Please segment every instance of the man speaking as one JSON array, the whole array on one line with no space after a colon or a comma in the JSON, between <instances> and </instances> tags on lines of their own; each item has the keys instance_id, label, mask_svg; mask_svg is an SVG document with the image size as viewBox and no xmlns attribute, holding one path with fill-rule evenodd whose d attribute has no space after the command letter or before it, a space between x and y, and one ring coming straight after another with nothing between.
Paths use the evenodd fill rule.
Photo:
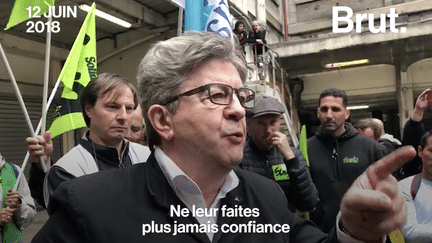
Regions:
<instances>
[{"instance_id":1,"label":"man speaking","mask_svg":"<svg viewBox=\"0 0 432 243\"><path fill-rule=\"evenodd\" d=\"M254 104L254 92L242 86L246 76L245 60L241 50L234 46L230 39L207 32L190 32L183 35L158 43L151 48L140 64L138 74L140 94L143 99L142 106L146 121L149 143L152 153L147 162L122 170L112 170L78 178L61 184L54 194L51 203L53 213L47 223L34 238L33 242L203 242L257 242L335 242L339 240L352 242L353 238L371 241L381 240L382 236L403 224L406 216L404 199L389 172L416 153L412 148L407 148L375 164L357 180L345 196L341 208L340 227L327 235L320 231L312 222L301 219L288 210L286 198L277 183L250 172L233 170L242 160L246 136L245 108L252 108ZM223 233L218 225L247 225L250 220L260 224L279 225L290 225L289 233L267 233L235 232ZM230 217L221 213L192 215L189 211L219 209L224 207L242 211L258 209L259 215L254 214ZM173 235L172 228L179 226L199 229ZM155 231L143 235L143 225L155 225ZM184 215L169 215L172 207L180 207Z\"/></svg>"}]
</instances>

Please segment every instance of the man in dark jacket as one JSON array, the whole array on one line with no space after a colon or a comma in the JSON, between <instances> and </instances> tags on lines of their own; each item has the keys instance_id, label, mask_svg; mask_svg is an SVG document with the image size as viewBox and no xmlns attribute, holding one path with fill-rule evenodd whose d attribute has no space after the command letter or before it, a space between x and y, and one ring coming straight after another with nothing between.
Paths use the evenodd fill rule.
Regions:
<instances>
[{"instance_id":1,"label":"man in dark jacket","mask_svg":"<svg viewBox=\"0 0 432 243\"><path fill-rule=\"evenodd\" d=\"M389 157L371 166L369 172L360 176L344 197L337 229L327 235L320 231L312 222L301 219L287 209L287 201L277 183L250 172L233 170L241 163L246 136L246 108L254 108L254 92L242 86L247 77L244 56L230 39L213 33L192 31L180 36L157 43L148 52L139 66L138 78L152 154L147 162L121 170L103 171L71 180L61 184L54 194L51 203L53 212L46 224L33 239L34 243L69 242L129 242L234 243L293 242L297 243L352 242L355 238L370 241L382 240L383 235L402 225L406 219L404 198L397 186L397 182L388 176L388 172L414 154L413 149L407 148L394 157ZM381 217L376 217L378 211Z\"/></svg>"},{"instance_id":2,"label":"man in dark jacket","mask_svg":"<svg viewBox=\"0 0 432 243\"><path fill-rule=\"evenodd\" d=\"M32 195L42 205L47 207L50 214L49 205L51 196L59 185L65 181L100 171L112 169L119 169L143 162L147 159L150 154L149 148L136 143L130 142L125 139L129 129L131 117L138 104L138 98L135 86L128 80L120 75L109 73L102 73L88 84L84 90L81 99L82 113L86 124L89 130L83 138L79 140L78 144L62 157L50 168L46 174L33 163L31 171L30 184ZM50 161L53 150L50 133L46 132L45 137L40 136L27 138L28 148L33 161L39 163L39 156L43 154L45 161Z\"/></svg>"},{"instance_id":3,"label":"man in dark jacket","mask_svg":"<svg viewBox=\"0 0 432 243\"><path fill-rule=\"evenodd\" d=\"M321 125L315 135L308 140L308 152L311 176L317 188L319 194L320 200L315 211L311 215L311 219L325 232L329 232L335 223L342 197L346 191L357 177L365 171L369 165L373 163L382 157L382 153L378 146L377 142L367 136L360 136L358 130L345 121L350 117L350 112L347 108L347 97L344 91L334 88L330 88L322 92L319 98L319 106L317 112Z\"/></svg>"},{"instance_id":4,"label":"man in dark jacket","mask_svg":"<svg viewBox=\"0 0 432 243\"><path fill-rule=\"evenodd\" d=\"M249 136L246 142L244 153L244 157L240 167L246 170L251 171L278 182L282 188L288 200L292 213L296 209L303 211L312 211L318 201L318 194L315 186L312 181L305 159L298 149L291 147L285 134L280 132L281 115L285 112L284 106L276 99L268 96L261 96L256 98L255 107L247 112L247 119Z\"/></svg>"},{"instance_id":5,"label":"man in dark jacket","mask_svg":"<svg viewBox=\"0 0 432 243\"><path fill-rule=\"evenodd\" d=\"M380 132L379 136L378 143L382 146L383 156L387 155L394 151L402 145L401 141L400 141L392 135L385 132L384 124L382 120L376 118L372 118L372 121L377 125Z\"/></svg>"}]
</instances>

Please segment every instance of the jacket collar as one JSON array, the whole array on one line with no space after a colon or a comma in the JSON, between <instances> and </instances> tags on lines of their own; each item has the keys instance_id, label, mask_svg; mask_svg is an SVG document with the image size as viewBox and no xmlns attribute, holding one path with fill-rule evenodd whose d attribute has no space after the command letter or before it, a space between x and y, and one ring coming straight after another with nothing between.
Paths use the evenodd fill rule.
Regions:
<instances>
[{"instance_id":1,"label":"jacket collar","mask_svg":"<svg viewBox=\"0 0 432 243\"><path fill-rule=\"evenodd\" d=\"M173 207L187 208L184 204L176 195L173 189L169 184L157 162L153 151L146 163L149 164L145 173L145 179L147 183L148 190L158 205L162 207L166 211L168 218L170 213L170 208ZM177 221L177 224L200 224L190 213L188 217L178 217L175 215L173 215L173 221ZM205 233L193 233L194 237L195 237L204 243L210 243L209 239Z\"/></svg>"},{"instance_id":2,"label":"jacket collar","mask_svg":"<svg viewBox=\"0 0 432 243\"><path fill-rule=\"evenodd\" d=\"M153 152L148 159L147 162L149 166L145 173L146 173L145 178L147 182L149 192L154 198L159 205L169 210L171 205L185 205L181 201L176 195L174 191L169 184L157 162Z\"/></svg>"},{"instance_id":3,"label":"jacket collar","mask_svg":"<svg viewBox=\"0 0 432 243\"><path fill-rule=\"evenodd\" d=\"M347 140L359 134L358 130L354 128L352 124L347 122L345 124L345 132L338 137L336 137L336 138L328 134L321 124L320 128L319 126L317 133L316 131L316 135L319 139L324 140L332 140L337 139L338 141L342 141Z\"/></svg>"},{"instance_id":4,"label":"jacket collar","mask_svg":"<svg viewBox=\"0 0 432 243\"><path fill-rule=\"evenodd\" d=\"M269 154L269 151L275 147L273 146L269 148L271 149L267 150L263 150L260 148L258 146L253 140L252 136L248 136L246 143L248 143L252 151L256 152L258 154Z\"/></svg>"},{"instance_id":5,"label":"jacket collar","mask_svg":"<svg viewBox=\"0 0 432 243\"><path fill-rule=\"evenodd\" d=\"M240 172L240 175L239 172L242 169L237 168L236 167L235 172L239 178L239 185L227 194L226 197L221 200L220 208L221 207L225 206L224 205L228 208L235 208L236 205L242 205L244 201L245 196L244 195L244 191L242 190L243 186L243 179ZM219 210L218 222L217 222L219 226L223 225L224 224L230 224L234 217L222 217L221 214L221 210ZM221 230L219 230L213 237L213 243L218 242L223 234Z\"/></svg>"}]
</instances>

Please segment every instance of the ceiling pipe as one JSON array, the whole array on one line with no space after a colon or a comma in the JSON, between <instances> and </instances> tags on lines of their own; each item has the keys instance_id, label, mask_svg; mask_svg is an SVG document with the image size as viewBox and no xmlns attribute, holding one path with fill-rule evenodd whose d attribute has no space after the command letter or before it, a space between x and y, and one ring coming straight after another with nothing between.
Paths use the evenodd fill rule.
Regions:
<instances>
[{"instance_id":1,"label":"ceiling pipe","mask_svg":"<svg viewBox=\"0 0 432 243\"><path fill-rule=\"evenodd\" d=\"M284 27L284 42L288 42L289 38L288 25L288 12L287 5L286 1L288 0L282 0L283 2L283 11Z\"/></svg>"}]
</instances>

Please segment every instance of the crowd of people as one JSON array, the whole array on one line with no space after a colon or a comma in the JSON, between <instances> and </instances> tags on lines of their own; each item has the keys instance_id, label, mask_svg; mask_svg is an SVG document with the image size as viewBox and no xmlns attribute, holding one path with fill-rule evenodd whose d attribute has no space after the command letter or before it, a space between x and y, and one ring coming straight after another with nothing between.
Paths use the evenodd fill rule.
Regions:
<instances>
[{"instance_id":1,"label":"crowd of people","mask_svg":"<svg viewBox=\"0 0 432 243\"><path fill-rule=\"evenodd\" d=\"M34 200L47 209L50 217L31 242L267 242L386 242L388 233L401 228L407 242L430 242L432 229L432 206L427 196L432 187L432 132L426 132L422 120L427 106L432 107L432 90L425 90L417 100L414 112L405 127L402 142L385 132L383 122L369 117L353 125L347 121L350 116L347 94L342 90L331 88L324 90L318 98L317 115L321 124L315 135L307 140L308 164L304 154L290 144L289 139L280 129L282 116L286 109L280 101L272 97L259 95L244 85L247 73L243 50L227 38L212 33L191 31L181 36L158 42L145 55L138 67L138 90L130 81L116 74L102 73L86 87L81 98L82 110L88 130L76 146L57 161L52 161L53 145L49 132L26 140L32 161L29 184L23 178L17 191L12 191L20 168L1 160L1 185L3 202L0 214L1 237L9 242L20 242L22 235L21 230L33 220L36 214ZM247 35L243 23L239 23L234 31L244 43L252 38L265 49L265 32L254 26L255 34ZM45 174L38 163L42 155L49 170ZM418 158L410 161L417 154L412 147L401 145L410 145L418 149ZM302 218L305 212L309 212L310 220Z\"/></svg>"}]
</instances>

